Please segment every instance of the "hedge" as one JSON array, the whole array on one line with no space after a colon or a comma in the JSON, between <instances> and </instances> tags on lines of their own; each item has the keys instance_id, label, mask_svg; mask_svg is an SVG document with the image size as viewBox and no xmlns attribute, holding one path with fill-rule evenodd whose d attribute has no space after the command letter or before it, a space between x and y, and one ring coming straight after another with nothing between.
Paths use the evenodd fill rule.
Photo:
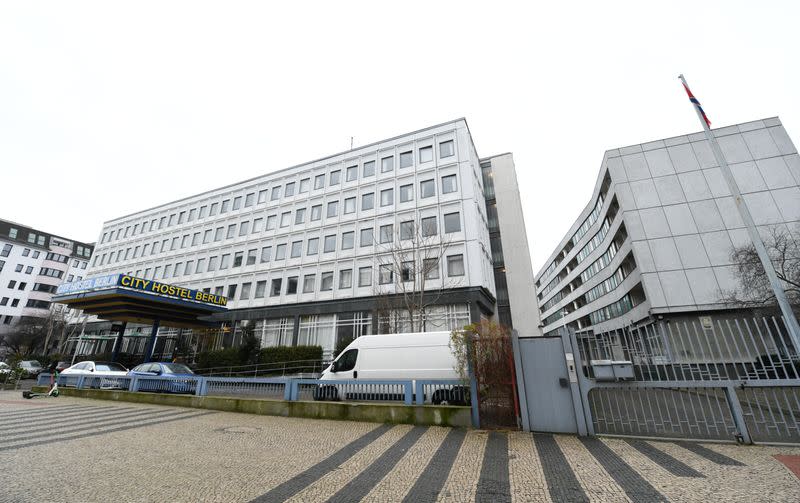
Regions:
<instances>
[{"instance_id":1,"label":"hedge","mask_svg":"<svg viewBox=\"0 0 800 503\"><path fill-rule=\"evenodd\" d=\"M280 346L263 348L259 351L258 364L275 364L305 360L311 360L317 364L310 362L300 368L293 369L291 373L300 372L311 372L319 369L322 361L322 346ZM229 348L220 350L205 352L198 355L197 362L197 370L202 374L207 369L222 367L234 367L248 365L246 357L239 348ZM282 366L274 365L275 373L282 373ZM263 371L259 369L259 374L269 374L269 367Z\"/></svg>"}]
</instances>

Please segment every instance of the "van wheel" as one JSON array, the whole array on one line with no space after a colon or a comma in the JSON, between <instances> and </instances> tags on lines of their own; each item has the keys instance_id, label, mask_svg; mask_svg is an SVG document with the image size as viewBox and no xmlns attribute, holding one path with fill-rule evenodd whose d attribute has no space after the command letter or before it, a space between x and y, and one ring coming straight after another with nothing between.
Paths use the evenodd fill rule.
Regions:
<instances>
[{"instance_id":1,"label":"van wheel","mask_svg":"<svg viewBox=\"0 0 800 503\"><path fill-rule=\"evenodd\" d=\"M451 389L443 389L435 391L432 397L432 403L435 405L452 405L465 406L470 404L470 397L468 388L461 386L457 386Z\"/></svg>"},{"instance_id":2,"label":"van wheel","mask_svg":"<svg viewBox=\"0 0 800 503\"><path fill-rule=\"evenodd\" d=\"M431 401L433 405L449 405L449 390L437 390L433 393Z\"/></svg>"},{"instance_id":3,"label":"van wheel","mask_svg":"<svg viewBox=\"0 0 800 503\"><path fill-rule=\"evenodd\" d=\"M316 388L315 388L313 397L315 401L339 401L338 391L335 386L321 386Z\"/></svg>"}]
</instances>

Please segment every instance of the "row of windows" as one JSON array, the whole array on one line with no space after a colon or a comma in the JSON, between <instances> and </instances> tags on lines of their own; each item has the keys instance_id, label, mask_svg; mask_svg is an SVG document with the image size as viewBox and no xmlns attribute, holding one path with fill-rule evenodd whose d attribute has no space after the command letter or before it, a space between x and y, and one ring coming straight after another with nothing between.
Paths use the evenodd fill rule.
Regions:
<instances>
[{"instance_id":1,"label":"row of windows","mask_svg":"<svg viewBox=\"0 0 800 503\"><path fill-rule=\"evenodd\" d=\"M5 306L9 305L9 300L11 301L10 306L11 307L17 307L19 303L19 299L15 298L14 299L10 299L7 297L2 297L2 299L0 299L0 306Z\"/></svg>"},{"instance_id":2,"label":"row of windows","mask_svg":"<svg viewBox=\"0 0 800 503\"><path fill-rule=\"evenodd\" d=\"M200 244L201 232L196 232L193 236L186 234L181 238L177 236L162 241L159 249L157 240L148 251L150 255L163 252L186 248L191 240L191 247ZM238 236L244 236L250 233L258 233L265 229L268 231L276 229L278 225L278 213L254 219L244 221L239 224ZM201 243L206 244L236 237L238 232L236 223L215 229L205 229ZM289 227L293 221L296 226L306 222L308 208L297 208L294 213L287 211L280 214L280 228ZM442 176L442 191L446 193L455 192L457 188L456 175ZM420 182L421 197L426 198L435 195L434 179ZM375 192L361 194L361 211L374 209ZM392 188L380 191L380 203L382 207L392 205L394 201L394 193ZM339 213L339 200L327 202L326 218L336 218ZM122 250L117 251L116 261L139 257L139 246L125 250L124 258L121 257ZM400 186L400 202L413 200L413 185ZM343 204L343 214L353 214L356 210L356 197L345 198ZM309 222L322 220L323 204L310 207ZM95 256L94 265L112 263L115 251L111 251L107 263L104 255ZM147 256L149 244L144 244L141 256ZM130 255L132 249L134 255Z\"/></svg>"},{"instance_id":3,"label":"row of windows","mask_svg":"<svg viewBox=\"0 0 800 503\"><path fill-rule=\"evenodd\" d=\"M618 249L616 242L612 242L606 252L596 260L585 270L581 272L580 277L583 283L598 273L608 265L617 253Z\"/></svg>"},{"instance_id":4,"label":"row of windows","mask_svg":"<svg viewBox=\"0 0 800 503\"><path fill-rule=\"evenodd\" d=\"M30 308L45 309L49 309L51 303L48 301L32 299L29 299L26 304L26 307Z\"/></svg>"},{"instance_id":5,"label":"row of windows","mask_svg":"<svg viewBox=\"0 0 800 503\"><path fill-rule=\"evenodd\" d=\"M590 313L589 317L592 325L615 318L624 314L631 310L634 307L631 299L630 294L625 294L621 299L609 305Z\"/></svg>"},{"instance_id":6,"label":"row of windows","mask_svg":"<svg viewBox=\"0 0 800 503\"><path fill-rule=\"evenodd\" d=\"M47 252L46 259L62 263L66 263L69 261L69 257L51 252ZM36 250L32 250L29 248L24 248L21 255L24 257L31 257L37 260L40 256L40 251ZM0 256L6 257L9 256L10 252L14 247L10 244L5 244L0 252ZM77 260L73 260L73 267L80 267L85 270L88 262L85 262ZM90 250L79 246L79 251L86 250ZM11 229L15 231L17 229Z\"/></svg>"},{"instance_id":7,"label":"row of windows","mask_svg":"<svg viewBox=\"0 0 800 503\"><path fill-rule=\"evenodd\" d=\"M15 287L19 290L23 290L27 287L27 282L19 282L19 284L18 285L16 280L10 280L7 287L9 289L14 289Z\"/></svg>"},{"instance_id":8,"label":"row of windows","mask_svg":"<svg viewBox=\"0 0 800 503\"><path fill-rule=\"evenodd\" d=\"M50 268L42 267L40 270L39 274L42 275L60 279L63 277L63 271L58 270Z\"/></svg>"},{"instance_id":9,"label":"row of windows","mask_svg":"<svg viewBox=\"0 0 800 503\"><path fill-rule=\"evenodd\" d=\"M433 237L439 235L438 216L421 217L418 229L413 220L399 222L397 237L399 241ZM306 255L318 255L320 246L320 239L322 239L323 253L336 252L337 234L330 234L322 237L313 237L306 240ZM151 249L149 243L143 246L141 256L152 255L161 251L174 250L188 246L190 236L187 233L179 244L179 237L173 237L171 244L169 240L153 243ZM443 215L444 234L451 234L461 231L460 212L451 212ZM108 264L131 258L139 258L139 246L124 250L119 250L115 256L113 250L108 257ZM388 244L394 242L395 238L394 224L379 225L379 244ZM365 247L375 245L374 226L359 230L359 247ZM355 245L355 231L342 232L339 240L341 250L353 249ZM193 261L187 261L185 270L182 261L175 265L175 276L192 274ZM303 240L296 240L291 243L290 258L296 258L302 256ZM285 259L288 243L275 244L275 260ZM261 248L260 262L269 262L272 255L272 245ZM250 249L247 254L246 265L255 264L259 249ZM234 267L241 265L244 260L244 251L234 253ZM224 254L221 258L220 269L228 268L231 254ZM208 271L215 271L217 256L211 256L208 262ZM204 272L205 259L198 259L196 273ZM231 224L228 229L228 238L235 236L236 224ZM223 228L219 227L213 241L221 241ZM199 244L201 234L197 232L191 242L192 246ZM239 236L243 235L241 229L249 229L249 221L241 224ZM203 243L211 242L210 228L206 233ZM101 254L98 261L101 266L105 263L106 254ZM164 268L164 278L170 277L168 269ZM159 278L157 273L153 278Z\"/></svg>"},{"instance_id":10,"label":"row of windows","mask_svg":"<svg viewBox=\"0 0 800 503\"><path fill-rule=\"evenodd\" d=\"M287 197L309 192L312 178L308 177L296 182L292 182L240 196L205 205L147 221L119 228L103 234L101 243L123 238L145 232L157 230L211 216L250 207L256 204L279 200L282 196ZM441 159L456 155L453 140L439 143ZM433 146L418 148L419 162L424 163L433 161ZM399 153L399 168L406 168L413 165L413 150ZM337 169L327 174L328 187L341 184L342 170ZM381 158L381 173L394 171L394 155ZM375 176L375 160L362 163L362 178ZM358 164L345 168L345 181L358 180ZM325 188L326 173L314 176L314 190ZM452 182L455 187L455 175L452 175ZM421 197L426 197L424 190ZM447 193L444 189L443 183L443 193Z\"/></svg>"},{"instance_id":11,"label":"row of windows","mask_svg":"<svg viewBox=\"0 0 800 503\"><path fill-rule=\"evenodd\" d=\"M627 267L621 266L608 278L588 291L585 295L587 303L596 300L614 289L624 280L627 275Z\"/></svg>"},{"instance_id":12,"label":"row of windows","mask_svg":"<svg viewBox=\"0 0 800 503\"><path fill-rule=\"evenodd\" d=\"M318 275L314 273L301 276L289 276L285 278L273 278L269 285L269 297L276 297L282 294L293 295L300 292L307 293L330 291L334 290L334 271L324 271ZM413 261L403 262L397 272L393 264L383 264L378 266L378 285L392 284L396 281L408 282L414 280L414 275L424 274L425 279L440 279L440 266L437 258L424 260L419 270L415 271ZM225 295L230 300L247 300L267 297L267 280L254 282L228 285L227 291L224 286L214 287L215 295ZM465 273L463 254L446 256L447 277L463 277ZM363 266L356 270L358 287L369 287L373 285L374 275L373 266ZM353 268L338 270L338 289L349 289L353 287ZM211 293L211 287L202 289L207 293Z\"/></svg>"},{"instance_id":13,"label":"row of windows","mask_svg":"<svg viewBox=\"0 0 800 503\"><path fill-rule=\"evenodd\" d=\"M611 220L613 219L607 217L604 221L602 226L600 229L592 238L579 252L576 256L576 260L579 265L587 256L597 248L603 240L611 226Z\"/></svg>"},{"instance_id":14,"label":"row of windows","mask_svg":"<svg viewBox=\"0 0 800 503\"><path fill-rule=\"evenodd\" d=\"M24 264L17 264L15 267L15 272L20 273L24 272L26 274L31 274L33 271L33 266L24 266Z\"/></svg>"}]
</instances>

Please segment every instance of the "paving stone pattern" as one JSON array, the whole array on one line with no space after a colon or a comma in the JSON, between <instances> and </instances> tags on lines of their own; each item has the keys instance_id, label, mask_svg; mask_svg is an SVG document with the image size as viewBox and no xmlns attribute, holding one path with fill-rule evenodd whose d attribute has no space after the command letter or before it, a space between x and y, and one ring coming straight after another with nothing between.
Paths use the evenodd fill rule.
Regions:
<instances>
[{"instance_id":1,"label":"paving stone pattern","mask_svg":"<svg viewBox=\"0 0 800 503\"><path fill-rule=\"evenodd\" d=\"M0 392L0 502L260 502L296 501L343 502L550 502L685 501L800 502L800 479L780 460L797 459L800 448L608 438L591 438L518 432L497 432L271 417L125 403L121 404L67 397L22 400L18 392Z\"/></svg>"}]
</instances>

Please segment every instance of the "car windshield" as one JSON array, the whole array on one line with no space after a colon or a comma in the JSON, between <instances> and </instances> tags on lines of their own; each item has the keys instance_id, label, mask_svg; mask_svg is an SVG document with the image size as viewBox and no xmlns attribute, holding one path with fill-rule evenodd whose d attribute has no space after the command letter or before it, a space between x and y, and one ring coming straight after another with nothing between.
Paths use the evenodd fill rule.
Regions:
<instances>
[{"instance_id":1,"label":"car windshield","mask_svg":"<svg viewBox=\"0 0 800 503\"><path fill-rule=\"evenodd\" d=\"M193 371L184 364L176 363L161 363L165 373L182 374L193 374Z\"/></svg>"},{"instance_id":2,"label":"car windshield","mask_svg":"<svg viewBox=\"0 0 800 503\"><path fill-rule=\"evenodd\" d=\"M96 371L100 372L107 371L120 371L124 372L128 370L120 364L111 362L97 362L95 365Z\"/></svg>"}]
</instances>

